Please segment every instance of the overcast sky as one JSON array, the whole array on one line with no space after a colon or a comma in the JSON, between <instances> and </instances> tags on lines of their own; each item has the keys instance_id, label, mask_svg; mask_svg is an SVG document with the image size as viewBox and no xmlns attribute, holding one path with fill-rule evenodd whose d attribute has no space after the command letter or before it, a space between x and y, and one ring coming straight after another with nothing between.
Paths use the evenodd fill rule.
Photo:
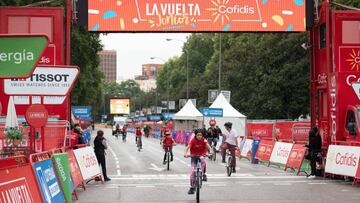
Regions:
<instances>
[{"instance_id":1,"label":"overcast sky","mask_svg":"<svg viewBox=\"0 0 360 203\"><path fill-rule=\"evenodd\" d=\"M141 75L141 70L142 64L153 63L164 64L163 60L167 61L170 58L181 55L183 43L181 40L186 41L186 37L191 34L185 33L171 33L167 34L161 33L138 33L134 34L130 33L116 33L112 34L102 35L100 37L104 46L104 50L117 50L117 73L118 71L117 79L134 79L134 75ZM150 57L157 57L162 59L150 59ZM171 41L167 41L166 38L176 39Z\"/></svg>"}]
</instances>

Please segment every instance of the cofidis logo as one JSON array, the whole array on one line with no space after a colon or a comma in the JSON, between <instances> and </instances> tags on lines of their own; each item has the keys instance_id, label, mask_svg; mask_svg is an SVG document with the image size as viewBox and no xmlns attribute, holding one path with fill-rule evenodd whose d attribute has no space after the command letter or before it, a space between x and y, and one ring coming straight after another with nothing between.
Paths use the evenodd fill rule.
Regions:
<instances>
[{"instance_id":1,"label":"cofidis logo","mask_svg":"<svg viewBox=\"0 0 360 203\"><path fill-rule=\"evenodd\" d=\"M359 71L360 65L360 49L354 50L356 49L351 49L351 52L347 55L349 55L347 59L346 60L349 64L350 70L355 71Z\"/></svg>"}]
</instances>

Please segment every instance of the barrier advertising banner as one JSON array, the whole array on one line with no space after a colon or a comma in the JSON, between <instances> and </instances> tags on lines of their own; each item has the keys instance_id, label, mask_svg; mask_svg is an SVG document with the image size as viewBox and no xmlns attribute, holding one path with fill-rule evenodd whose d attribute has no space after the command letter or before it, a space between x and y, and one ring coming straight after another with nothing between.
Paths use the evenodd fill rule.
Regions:
<instances>
[{"instance_id":1,"label":"barrier advertising banner","mask_svg":"<svg viewBox=\"0 0 360 203\"><path fill-rule=\"evenodd\" d=\"M85 147L83 148L77 149L73 151L80 169L83 179L84 180L86 180L98 175L101 174L97 159L95 155L94 150L92 147Z\"/></svg>"},{"instance_id":2,"label":"barrier advertising banner","mask_svg":"<svg viewBox=\"0 0 360 203\"><path fill-rule=\"evenodd\" d=\"M75 118L83 120L88 120L88 121L92 120L92 107L90 106L73 106L72 105L71 110Z\"/></svg>"},{"instance_id":3,"label":"barrier advertising banner","mask_svg":"<svg viewBox=\"0 0 360 203\"><path fill-rule=\"evenodd\" d=\"M128 32L140 31L155 32L178 32L231 31L248 31L265 32L277 31L282 32L305 31L305 1L280 1L240 0L213 1L193 0L180 1L178 0L134 0L112 1L93 0L88 2L88 27L89 31L105 31Z\"/></svg>"},{"instance_id":4,"label":"barrier advertising banner","mask_svg":"<svg viewBox=\"0 0 360 203\"><path fill-rule=\"evenodd\" d=\"M275 144L275 141L265 140L261 140L257 151L256 156L257 159L269 161Z\"/></svg>"},{"instance_id":5,"label":"barrier advertising banner","mask_svg":"<svg viewBox=\"0 0 360 203\"><path fill-rule=\"evenodd\" d=\"M0 186L0 203L27 202L42 202L42 198L39 190L30 164L20 167L10 168L0 170L0 175L1 179Z\"/></svg>"},{"instance_id":6,"label":"barrier advertising banner","mask_svg":"<svg viewBox=\"0 0 360 203\"><path fill-rule=\"evenodd\" d=\"M52 158L54 163L54 165L58 175L60 184L61 184L64 195L67 203L72 203L72 190L71 190L69 164L69 158L67 153L62 153L58 154L54 154Z\"/></svg>"},{"instance_id":7,"label":"barrier advertising banner","mask_svg":"<svg viewBox=\"0 0 360 203\"><path fill-rule=\"evenodd\" d=\"M293 146L290 154L286 165L287 167L298 168L300 169L301 166L303 161L306 150L305 146L302 144L294 144L294 146Z\"/></svg>"},{"instance_id":8,"label":"barrier advertising banner","mask_svg":"<svg viewBox=\"0 0 360 203\"><path fill-rule=\"evenodd\" d=\"M273 135L273 133L274 123L252 123L248 122L246 126L247 135L251 135L254 138L258 138L262 140L265 138L272 139Z\"/></svg>"},{"instance_id":9,"label":"barrier advertising banner","mask_svg":"<svg viewBox=\"0 0 360 203\"><path fill-rule=\"evenodd\" d=\"M249 157L251 156L251 152L252 144L253 140L249 139L246 139L241 149L241 156L245 157Z\"/></svg>"},{"instance_id":10,"label":"barrier advertising banner","mask_svg":"<svg viewBox=\"0 0 360 203\"><path fill-rule=\"evenodd\" d=\"M287 162L289 156L292 149L293 145L292 143L276 142L272 153L270 158L270 162L284 164L284 166Z\"/></svg>"},{"instance_id":11,"label":"barrier advertising banner","mask_svg":"<svg viewBox=\"0 0 360 203\"><path fill-rule=\"evenodd\" d=\"M333 145L329 145L329 146L326 159L325 172L328 173L348 176L355 177L356 174L359 166L360 148L360 147L349 146Z\"/></svg>"},{"instance_id":12,"label":"barrier advertising banner","mask_svg":"<svg viewBox=\"0 0 360 203\"><path fill-rule=\"evenodd\" d=\"M75 188L83 182L83 180L81 174L80 169L76 160L73 150L68 150L70 151L67 151L69 158L69 167L71 176L73 181L74 187Z\"/></svg>"},{"instance_id":13,"label":"barrier advertising banner","mask_svg":"<svg viewBox=\"0 0 360 203\"><path fill-rule=\"evenodd\" d=\"M45 203L60 202L64 202L65 200L60 186L57 178L55 172L51 159L50 159L43 161L34 163L33 166L38 184L41 192L42 194L42 198Z\"/></svg>"}]
</instances>

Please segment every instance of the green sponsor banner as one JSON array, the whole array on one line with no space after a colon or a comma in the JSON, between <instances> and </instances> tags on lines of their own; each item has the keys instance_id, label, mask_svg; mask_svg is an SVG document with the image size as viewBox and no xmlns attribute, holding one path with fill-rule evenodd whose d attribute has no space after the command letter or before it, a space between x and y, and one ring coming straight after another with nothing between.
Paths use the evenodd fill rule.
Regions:
<instances>
[{"instance_id":1,"label":"green sponsor banner","mask_svg":"<svg viewBox=\"0 0 360 203\"><path fill-rule=\"evenodd\" d=\"M20 36L12 35L0 35L0 78L20 78L29 77L36 65L38 60L41 55L43 51L47 46L48 42L48 38L44 35L18 35Z\"/></svg>"},{"instance_id":2,"label":"green sponsor banner","mask_svg":"<svg viewBox=\"0 0 360 203\"><path fill-rule=\"evenodd\" d=\"M67 153L61 153L57 154L54 154L52 158L59 178L60 183L62 187L65 198L67 203L72 203L72 194L70 180L70 179L69 158Z\"/></svg>"}]
</instances>

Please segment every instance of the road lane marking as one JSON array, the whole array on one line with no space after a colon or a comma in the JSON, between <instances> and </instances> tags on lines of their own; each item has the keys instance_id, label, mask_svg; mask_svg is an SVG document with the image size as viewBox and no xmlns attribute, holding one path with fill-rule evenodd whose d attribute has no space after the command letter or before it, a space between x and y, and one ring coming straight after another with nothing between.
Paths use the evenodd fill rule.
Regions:
<instances>
[{"instance_id":1,"label":"road lane marking","mask_svg":"<svg viewBox=\"0 0 360 203\"><path fill-rule=\"evenodd\" d=\"M279 186L289 186L293 184L289 183L284 183L278 182L280 183L273 183L274 185Z\"/></svg>"},{"instance_id":2,"label":"road lane marking","mask_svg":"<svg viewBox=\"0 0 360 203\"><path fill-rule=\"evenodd\" d=\"M307 184L312 185L324 185L328 183L320 182L311 182Z\"/></svg>"},{"instance_id":3,"label":"road lane marking","mask_svg":"<svg viewBox=\"0 0 360 203\"><path fill-rule=\"evenodd\" d=\"M112 155L116 161L116 165L117 175L120 176L121 174L120 166L117 155L116 154L113 149L109 146L108 147L109 151L113 154Z\"/></svg>"},{"instance_id":4,"label":"road lane marking","mask_svg":"<svg viewBox=\"0 0 360 203\"><path fill-rule=\"evenodd\" d=\"M256 183L246 183L241 185L245 186L259 186L262 184Z\"/></svg>"},{"instance_id":5,"label":"road lane marking","mask_svg":"<svg viewBox=\"0 0 360 203\"><path fill-rule=\"evenodd\" d=\"M182 179L188 179L189 175L183 174L176 174L166 175L162 174L158 175L150 174L148 175L144 174L142 174L137 175L119 175L121 176L110 175L111 178L115 180L150 180L167 179L171 180ZM225 174L222 175L216 174L217 175L207 174L209 178L214 179L237 179L250 180L254 180L263 179L261 180L270 179L268 180L274 179L278 180L279 179L283 179L281 180L287 179L291 179L291 180L295 179L297 180L302 179L306 179L306 177L298 176L254 176L250 174L235 174L230 177L229 177ZM272 183L278 183L282 181L280 181L272 181Z\"/></svg>"},{"instance_id":6,"label":"road lane marking","mask_svg":"<svg viewBox=\"0 0 360 203\"><path fill-rule=\"evenodd\" d=\"M140 188L153 188L156 186L152 185L138 185L135 187Z\"/></svg>"},{"instance_id":7,"label":"road lane marking","mask_svg":"<svg viewBox=\"0 0 360 203\"><path fill-rule=\"evenodd\" d=\"M207 186L212 187L224 187L227 185L225 184L210 184Z\"/></svg>"}]
</instances>

